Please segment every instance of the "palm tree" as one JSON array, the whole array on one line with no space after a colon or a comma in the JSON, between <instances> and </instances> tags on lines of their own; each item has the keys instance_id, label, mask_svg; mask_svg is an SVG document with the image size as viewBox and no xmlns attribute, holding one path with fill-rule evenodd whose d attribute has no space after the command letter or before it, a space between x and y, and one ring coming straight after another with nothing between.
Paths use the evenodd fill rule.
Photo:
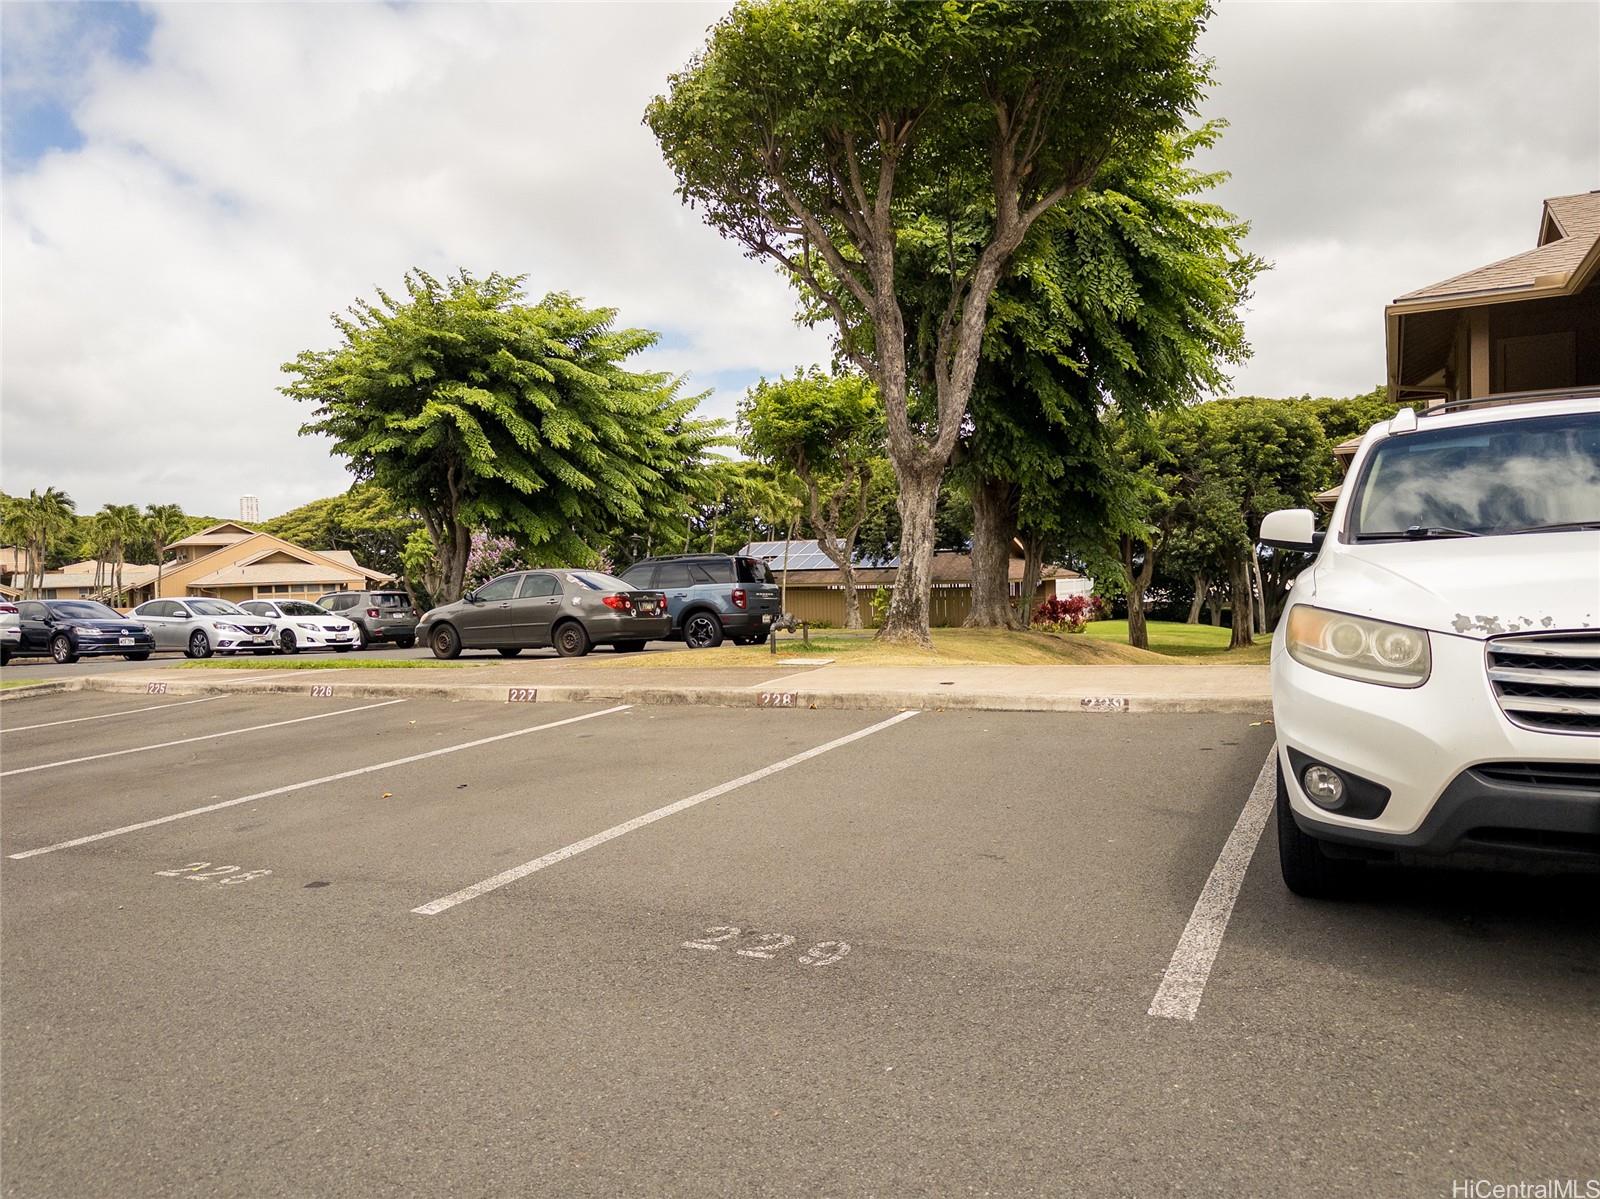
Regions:
<instances>
[{"instance_id":1,"label":"palm tree","mask_svg":"<svg viewBox=\"0 0 1600 1199\"><path fill-rule=\"evenodd\" d=\"M146 533L153 541L157 575L154 595L160 596L165 552L173 540L182 533L186 524L186 518L181 508L175 504L153 504L146 507L144 520Z\"/></svg>"},{"instance_id":2,"label":"palm tree","mask_svg":"<svg viewBox=\"0 0 1600 1199\"><path fill-rule=\"evenodd\" d=\"M29 591L37 597L42 591L46 562L51 544L71 530L75 523L75 503L67 494L53 487L48 487L42 492L32 488L27 498L15 501L19 514L20 527L24 534L24 546L29 558Z\"/></svg>"},{"instance_id":3,"label":"palm tree","mask_svg":"<svg viewBox=\"0 0 1600 1199\"><path fill-rule=\"evenodd\" d=\"M127 543L140 534L142 519L137 506L129 504L116 505L106 504L99 515L105 523L108 543L113 555L113 606L121 607L124 599L123 572Z\"/></svg>"}]
</instances>

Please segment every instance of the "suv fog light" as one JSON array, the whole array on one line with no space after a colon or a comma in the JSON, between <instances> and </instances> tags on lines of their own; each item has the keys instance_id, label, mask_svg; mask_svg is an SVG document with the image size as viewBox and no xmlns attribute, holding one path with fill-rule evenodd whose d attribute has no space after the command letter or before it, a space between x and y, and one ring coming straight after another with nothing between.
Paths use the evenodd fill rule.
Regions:
<instances>
[{"instance_id":1,"label":"suv fog light","mask_svg":"<svg viewBox=\"0 0 1600 1199\"><path fill-rule=\"evenodd\" d=\"M1313 802L1326 809L1333 810L1339 808L1343 803L1345 790L1343 781L1337 772L1328 767L1320 765L1311 765L1302 773L1302 783L1307 795Z\"/></svg>"}]
</instances>

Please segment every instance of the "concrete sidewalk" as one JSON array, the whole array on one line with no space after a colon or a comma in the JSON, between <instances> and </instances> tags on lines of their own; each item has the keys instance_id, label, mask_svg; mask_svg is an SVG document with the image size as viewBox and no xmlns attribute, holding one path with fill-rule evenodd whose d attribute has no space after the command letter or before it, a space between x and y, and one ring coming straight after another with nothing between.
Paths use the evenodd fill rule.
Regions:
<instances>
[{"instance_id":1,"label":"concrete sidewalk","mask_svg":"<svg viewBox=\"0 0 1600 1199\"><path fill-rule=\"evenodd\" d=\"M761 663L672 670L621 667L585 668L583 661L527 660L443 668L398 669L197 669L172 666L81 677L38 689L181 695L242 693L328 695L353 698L422 696L481 702L605 702L854 709L1004 710L1092 713L1196 713L1271 714L1267 666L1127 665L1123 666L987 665L907 666ZM34 688L3 693L9 699L22 699Z\"/></svg>"}]
</instances>

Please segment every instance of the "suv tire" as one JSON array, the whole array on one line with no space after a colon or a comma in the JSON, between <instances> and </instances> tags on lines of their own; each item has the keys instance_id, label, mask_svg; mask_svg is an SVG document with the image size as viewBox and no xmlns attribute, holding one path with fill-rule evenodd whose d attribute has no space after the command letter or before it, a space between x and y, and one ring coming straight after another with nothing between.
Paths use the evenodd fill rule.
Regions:
<instances>
[{"instance_id":1,"label":"suv tire","mask_svg":"<svg viewBox=\"0 0 1600 1199\"><path fill-rule=\"evenodd\" d=\"M685 643L690 649L706 649L718 647L724 639L723 628L719 618L713 612L699 610L689 614L683 624L683 635Z\"/></svg>"},{"instance_id":2,"label":"suv tire","mask_svg":"<svg viewBox=\"0 0 1600 1199\"><path fill-rule=\"evenodd\" d=\"M1303 832L1294 820L1281 764L1276 770L1276 819L1281 871L1285 885L1295 894L1307 898L1334 899L1348 894L1357 866L1352 863L1330 858L1319 841Z\"/></svg>"},{"instance_id":3,"label":"suv tire","mask_svg":"<svg viewBox=\"0 0 1600 1199\"><path fill-rule=\"evenodd\" d=\"M65 634L56 634L49 642L52 659L58 664L72 664L79 660L79 655L74 651L69 637Z\"/></svg>"}]
</instances>

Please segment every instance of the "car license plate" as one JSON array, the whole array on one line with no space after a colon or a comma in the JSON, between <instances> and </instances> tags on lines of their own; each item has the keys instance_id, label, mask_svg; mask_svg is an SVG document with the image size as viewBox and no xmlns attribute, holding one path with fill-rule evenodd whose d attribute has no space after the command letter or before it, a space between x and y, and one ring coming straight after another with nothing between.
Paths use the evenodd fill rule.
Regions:
<instances>
[{"instance_id":1,"label":"car license plate","mask_svg":"<svg viewBox=\"0 0 1600 1199\"><path fill-rule=\"evenodd\" d=\"M134 637L130 636L121 636L119 639L119 645L133 645L135 641Z\"/></svg>"},{"instance_id":2,"label":"car license plate","mask_svg":"<svg viewBox=\"0 0 1600 1199\"><path fill-rule=\"evenodd\" d=\"M764 614L762 617L762 623L771 623L773 617L769 614Z\"/></svg>"}]
</instances>

